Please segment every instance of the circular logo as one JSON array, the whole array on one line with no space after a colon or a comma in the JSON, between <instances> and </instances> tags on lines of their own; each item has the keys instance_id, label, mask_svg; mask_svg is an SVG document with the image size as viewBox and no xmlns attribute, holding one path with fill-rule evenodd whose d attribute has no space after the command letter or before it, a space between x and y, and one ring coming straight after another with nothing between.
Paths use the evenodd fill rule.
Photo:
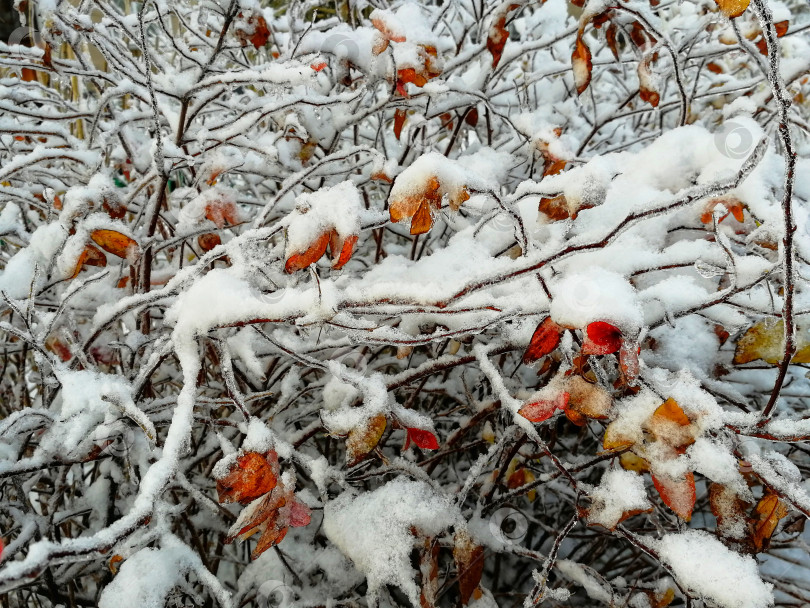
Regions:
<instances>
[{"instance_id":1,"label":"circular logo","mask_svg":"<svg viewBox=\"0 0 810 608\"><path fill-rule=\"evenodd\" d=\"M329 53L334 55L342 60L347 60L352 63L357 64L359 59L359 48L356 42L351 36L341 33L335 33L325 38L323 43L320 48L320 52Z\"/></svg>"},{"instance_id":2,"label":"circular logo","mask_svg":"<svg viewBox=\"0 0 810 608\"><path fill-rule=\"evenodd\" d=\"M44 48L45 44L39 32L28 27L23 26L15 29L8 38L8 46L24 44L24 40L28 39L32 45L40 48Z\"/></svg>"},{"instance_id":3,"label":"circular logo","mask_svg":"<svg viewBox=\"0 0 810 608\"><path fill-rule=\"evenodd\" d=\"M260 608L290 608L294 599L294 593L292 588L281 581L275 580L270 580L263 583L260 587L257 594L257 603Z\"/></svg>"},{"instance_id":4,"label":"circular logo","mask_svg":"<svg viewBox=\"0 0 810 608\"><path fill-rule=\"evenodd\" d=\"M505 544L516 544L525 537L528 529L528 520L521 512L513 508L505 507L494 512L490 519L489 526L490 531L493 536Z\"/></svg>"},{"instance_id":5,"label":"circular logo","mask_svg":"<svg viewBox=\"0 0 810 608\"><path fill-rule=\"evenodd\" d=\"M717 149L725 156L732 159L742 159L748 157L754 146L754 138L751 132L747 127L740 123L732 120L723 124L720 130L715 133L714 138L714 142Z\"/></svg>"}]
</instances>

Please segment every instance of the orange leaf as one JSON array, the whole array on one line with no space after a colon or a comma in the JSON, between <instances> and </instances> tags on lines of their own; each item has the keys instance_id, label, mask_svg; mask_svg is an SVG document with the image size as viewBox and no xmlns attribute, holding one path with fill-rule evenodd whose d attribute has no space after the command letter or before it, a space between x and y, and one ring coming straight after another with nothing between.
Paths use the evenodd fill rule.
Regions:
<instances>
[{"instance_id":1,"label":"orange leaf","mask_svg":"<svg viewBox=\"0 0 810 608\"><path fill-rule=\"evenodd\" d=\"M396 109L394 116L394 133L398 141L400 138L402 129L406 119L407 114L405 109Z\"/></svg>"},{"instance_id":2,"label":"orange leaf","mask_svg":"<svg viewBox=\"0 0 810 608\"><path fill-rule=\"evenodd\" d=\"M410 232L413 235L423 234L429 232L432 226L433 221L429 202L426 200L422 200L415 214L413 215L411 223Z\"/></svg>"},{"instance_id":3,"label":"orange leaf","mask_svg":"<svg viewBox=\"0 0 810 608\"><path fill-rule=\"evenodd\" d=\"M354 428L350 431L346 440L346 454L347 466L352 467L367 457L370 452L377 446L385 430L387 422L386 418L384 414L377 414L369 419L363 426Z\"/></svg>"},{"instance_id":4,"label":"orange leaf","mask_svg":"<svg viewBox=\"0 0 810 608\"><path fill-rule=\"evenodd\" d=\"M690 521L696 500L696 492L693 472L687 472L683 478L679 479L674 479L665 475L658 477L652 474L652 479L655 487L661 497L663 502L684 521Z\"/></svg>"},{"instance_id":5,"label":"orange leaf","mask_svg":"<svg viewBox=\"0 0 810 608\"><path fill-rule=\"evenodd\" d=\"M777 37L782 37L788 32L790 23L789 24L789 20L785 20L774 24L775 29Z\"/></svg>"},{"instance_id":6,"label":"orange leaf","mask_svg":"<svg viewBox=\"0 0 810 608\"><path fill-rule=\"evenodd\" d=\"M585 43L583 39L583 31L581 28L576 39L575 48L572 54L572 68L577 92L580 96L586 90L591 80L593 66L591 53L589 48Z\"/></svg>"},{"instance_id":7,"label":"orange leaf","mask_svg":"<svg viewBox=\"0 0 810 608\"><path fill-rule=\"evenodd\" d=\"M327 63L322 61L314 64L309 65L315 72L319 72L323 70L323 69L327 67Z\"/></svg>"},{"instance_id":8,"label":"orange leaf","mask_svg":"<svg viewBox=\"0 0 810 608\"><path fill-rule=\"evenodd\" d=\"M218 501L223 503L239 502L245 504L274 489L278 482L278 464L277 455L273 450L264 455L254 452L247 452L238 458L227 474L217 481Z\"/></svg>"},{"instance_id":9,"label":"orange leaf","mask_svg":"<svg viewBox=\"0 0 810 608\"><path fill-rule=\"evenodd\" d=\"M756 505L751 521L752 528L751 533L751 541L758 552L766 549L773 534L780 520L787 516L788 509L775 493L768 490Z\"/></svg>"},{"instance_id":10,"label":"orange leaf","mask_svg":"<svg viewBox=\"0 0 810 608\"><path fill-rule=\"evenodd\" d=\"M330 249L333 261L332 268L337 270L342 268L348 262L351 257L358 239L358 235L351 235L345 239L341 243L336 231L332 231L333 236L330 240Z\"/></svg>"},{"instance_id":11,"label":"orange leaf","mask_svg":"<svg viewBox=\"0 0 810 608\"><path fill-rule=\"evenodd\" d=\"M73 356L68 346L56 336L50 336L45 342L46 349L57 355L62 362L67 362L71 360Z\"/></svg>"},{"instance_id":12,"label":"orange leaf","mask_svg":"<svg viewBox=\"0 0 810 608\"><path fill-rule=\"evenodd\" d=\"M439 448L439 444L437 438L432 432L426 430L415 428L407 428L407 441L408 445L412 441L414 444L422 449L429 450L435 450Z\"/></svg>"},{"instance_id":13,"label":"orange leaf","mask_svg":"<svg viewBox=\"0 0 810 608\"><path fill-rule=\"evenodd\" d=\"M121 258L126 258L131 251L137 250L138 246L137 242L133 239L117 231L104 229L94 230L90 235L91 239L103 249L108 252Z\"/></svg>"},{"instance_id":14,"label":"orange leaf","mask_svg":"<svg viewBox=\"0 0 810 608\"><path fill-rule=\"evenodd\" d=\"M620 330L611 324L601 321L597 321L589 324L586 329L586 338L583 342L581 350L583 354L594 355L603 355L613 353L620 349L622 342L622 335Z\"/></svg>"},{"instance_id":15,"label":"orange leaf","mask_svg":"<svg viewBox=\"0 0 810 608\"><path fill-rule=\"evenodd\" d=\"M650 58L648 57L639 62L637 73L639 81L639 95L642 100L648 103L653 107L657 107L660 100L660 95L655 88L650 63Z\"/></svg>"},{"instance_id":16,"label":"orange leaf","mask_svg":"<svg viewBox=\"0 0 810 608\"><path fill-rule=\"evenodd\" d=\"M714 0L722 12L729 18L735 18L740 16L747 8L751 0Z\"/></svg>"},{"instance_id":17,"label":"orange leaf","mask_svg":"<svg viewBox=\"0 0 810 608\"><path fill-rule=\"evenodd\" d=\"M546 317L537 327L523 356L523 364L529 364L547 355L556 349L559 344L563 328L554 322L550 317Z\"/></svg>"},{"instance_id":18,"label":"orange leaf","mask_svg":"<svg viewBox=\"0 0 810 608\"><path fill-rule=\"evenodd\" d=\"M563 194L552 198L541 197L538 210L553 221L558 221L570 218L567 200ZM563 169L565 165L565 161L560 161ZM545 168L544 170L544 176L547 175Z\"/></svg>"},{"instance_id":19,"label":"orange leaf","mask_svg":"<svg viewBox=\"0 0 810 608\"><path fill-rule=\"evenodd\" d=\"M377 17L372 19L372 25L383 35L386 40L396 42L406 42L406 36L399 34L395 34L381 18Z\"/></svg>"},{"instance_id":20,"label":"orange leaf","mask_svg":"<svg viewBox=\"0 0 810 608\"><path fill-rule=\"evenodd\" d=\"M614 57L618 62L619 56L617 41L617 28L615 24L611 23L606 30L606 41Z\"/></svg>"},{"instance_id":21,"label":"orange leaf","mask_svg":"<svg viewBox=\"0 0 810 608\"><path fill-rule=\"evenodd\" d=\"M229 200L218 199L210 202L205 206L205 218L216 224L220 229L227 225L234 225L239 223L239 215L237 206L233 201Z\"/></svg>"},{"instance_id":22,"label":"orange leaf","mask_svg":"<svg viewBox=\"0 0 810 608\"><path fill-rule=\"evenodd\" d=\"M331 232L325 232L315 241L310 246L306 251L291 255L285 264L285 272L290 273L307 268L312 264L316 263L324 254L330 242Z\"/></svg>"},{"instance_id":23,"label":"orange leaf","mask_svg":"<svg viewBox=\"0 0 810 608\"><path fill-rule=\"evenodd\" d=\"M461 604L466 607L480 583L484 566L484 550L482 546L476 544L465 530L460 530L455 535L454 539L453 556L457 569Z\"/></svg>"},{"instance_id":24,"label":"orange leaf","mask_svg":"<svg viewBox=\"0 0 810 608\"><path fill-rule=\"evenodd\" d=\"M617 452L632 447L636 442L630 438L625 436L618 430L619 428L615 421L607 426L603 439L603 450L611 452Z\"/></svg>"},{"instance_id":25,"label":"orange leaf","mask_svg":"<svg viewBox=\"0 0 810 608\"><path fill-rule=\"evenodd\" d=\"M107 263L106 256L97 248L89 244L87 244L81 253L78 259L73 273L71 279L76 277L81 271L84 266L105 267Z\"/></svg>"}]
</instances>

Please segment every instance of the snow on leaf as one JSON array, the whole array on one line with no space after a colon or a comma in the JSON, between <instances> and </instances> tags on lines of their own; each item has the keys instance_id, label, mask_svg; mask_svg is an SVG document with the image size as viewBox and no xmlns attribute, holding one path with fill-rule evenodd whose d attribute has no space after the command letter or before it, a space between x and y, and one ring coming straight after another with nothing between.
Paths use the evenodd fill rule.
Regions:
<instances>
[{"instance_id":1,"label":"snow on leaf","mask_svg":"<svg viewBox=\"0 0 810 608\"><path fill-rule=\"evenodd\" d=\"M560 392L556 398L552 399L544 399L534 400L522 406L518 412L522 416L531 422L537 423L542 422L550 418L557 409L563 410L568 406L569 396L567 392Z\"/></svg>"},{"instance_id":2,"label":"snow on leaf","mask_svg":"<svg viewBox=\"0 0 810 608\"><path fill-rule=\"evenodd\" d=\"M366 457L378 444L386 427L387 420L384 414L377 414L369 419L365 425L353 428L349 433L346 440L346 456L347 466L351 467L354 466Z\"/></svg>"},{"instance_id":3,"label":"snow on leaf","mask_svg":"<svg viewBox=\"0 0 810 608\"><path fill-rule=\"evenodd\" d=\"M565 394L569 395L566 414L572 411L588 419L602 420L607 418L613 403L612 395L604 388L597 383L590 382L581 376L573 375L568 377L565 383Z\"/></svg>"},{"instance_id":4,"label":"snow on leaf","mask_svg":"<svg viewBox=\"0 0 810 608\"><path fill-rule=\"evenodd\" d=\"M590 525L596 524L613 531L618 524L632 516L653 510L647 496L643 479L640 475L621 469L611 469L604 474L600 483L590 494L591 504L587 511L587 520Z\"/></svg>"},{"instance_id":5,"label":"snow on leaf","mask_svg":"<svg viewBox=\"0 0 810 608\"><path fill-rule=\"evenodd\" d=\"M735 18L741 16L748 7L750 0L714 0L724 15L729 18Z\"/></svg>"},{"instance_id":6,"label":"snow on leaf","mask_svg":"<svg viewBox=\"0 0 810 608\"><path fill-rule=\"evenodd\" d=\"M462 605L467 606L474 593L478 588L483 572L485 560L484 548L474 542L466 530L461 529L454 535L453 555L456 566L461 600Z\"/></svg>"},{"instance_id":7,"label":"snow on leaf","mask_svg":"<svg viewBox=\"0 0 810 608\"><path fill-rule=\"evenodd\" d=\"M577 94L581 95L589 86L593 67L591 55L591 51L583 39L583 31L581 28L575 41L575 48L572 54L572 67Z\"/></svg>"},{"instance_id":8,"label":"snow on leaf","mask_svg":"<svg viewBox=\"0 0 810 608\"><path fill-rule=\"evenodd\" d=\"M609 323L602 321L596 321L589 324L586 328L586 335L582 347L583 354L600 355L610 354L619 350L622 344L622 334L621 330Z\"/></svg>"},{"instance_id":9,"label":"snow on leaf","mask_svg":"<svg viewBox=\"0 0 810 608\"><path fill-rule=\"evenodd\" d=\"M254 452L248 452L238 457L235 463L226 474L217 480L217 488L219 503L239 502L245 504L272 490L278 482L278 464L277 455L273 450L264 455Z\"/></svg>"},{"instance_id":10,"label":"snow on leaf","mask_svg":"<svg viewBox=\"0 0 810 608\"><path fill-rule=\"evenodd\" d=\"M696 492L694 476L691 471L677 479L665 474L657 476L653 473L652 478L655 487L664 503L684 521L690 521L696 500Z\"/></svg>"}]
</instances>

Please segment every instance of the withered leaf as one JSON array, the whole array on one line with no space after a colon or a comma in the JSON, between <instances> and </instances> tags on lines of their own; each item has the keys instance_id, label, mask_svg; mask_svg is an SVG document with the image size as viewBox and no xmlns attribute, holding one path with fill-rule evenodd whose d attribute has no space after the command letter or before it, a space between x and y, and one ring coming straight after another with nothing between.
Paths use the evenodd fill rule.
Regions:
<instances>
[{"instance_id":1,"label":"withered leaf","mask_svg":"<svg viewBox=\"0 0 810 608\"><path fill-rule=\"evenodd\" d=\"M218 499L220 503L238 502L245 504L272 490L277 486L279 473L277 455L273 450L264 455L254 452L247 452L238 457L236 461L227 474L217 481Z\"/></svg>"},{"instance_id":2,"label":"withered leaf","mask_svg":"<svg viewBox=\"0 0 810 608\"><path fill-rule=\"evenodd\" d=\"M108 252L121 258L126 258L130 252L137 250L138 246L137 242L133 239L115 230L100 229L92 231L90 236L93 241L103 249Z\"/></svg>"},{"instance_id":3,"label":"withered leaf","mask_svg":"<svg viewBox=\"0 0 810 608\"><path fill-rule=\"evenodd\" d=\"M346 454L347 466L351 467L354 466L366 457L378 444L386 428L387 420L384 414L377 414L369 419L365 425L355 428L350 431L346 440Z\"/></svg>"}]
</instances>

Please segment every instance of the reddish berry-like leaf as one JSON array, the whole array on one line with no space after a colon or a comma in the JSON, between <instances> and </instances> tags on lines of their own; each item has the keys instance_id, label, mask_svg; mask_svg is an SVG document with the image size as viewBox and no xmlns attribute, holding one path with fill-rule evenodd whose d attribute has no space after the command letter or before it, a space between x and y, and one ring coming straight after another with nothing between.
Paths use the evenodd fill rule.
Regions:
<instances>
[{"instance_id":1,"label":"reddish berry-like leaf","mask_svg":"<svg viewBox=\"0 0 810 608\"><path fill-rule=\"evenodd\" d=\"M419 448L427 450L435 450L439 448L439 444L435 435L431 432L426 430L415 428L407 428L407 441L406 448L409 443L412 442Z\"/></svg>"},{"instance_id":2,"label":"reddish berry-like leaf","mask_svg":"<svg viewBox=\"0 0 810 608\"><path fill-rule=\"evenodd\" d=\"M529 364L547 355L556 349L559 344L563 328L554 322L550 317L546 317L537 327L523 356L523 360L524 364Z\"/></svg>"},{"instance_id":3,"label":"reddish berry-like leaf","mask_svg":"<svg viewBox=\"0 0 810 608\"><path fill-rule=\"evenodd\" d=\"M621 330L611 324L601 321L597 321L589 324L586 329L586 338L583 343L582 348L582 353L592 355L603 355L613 353L620 349L622 342L622 337Z\"/></svg>"}]
</instances>

